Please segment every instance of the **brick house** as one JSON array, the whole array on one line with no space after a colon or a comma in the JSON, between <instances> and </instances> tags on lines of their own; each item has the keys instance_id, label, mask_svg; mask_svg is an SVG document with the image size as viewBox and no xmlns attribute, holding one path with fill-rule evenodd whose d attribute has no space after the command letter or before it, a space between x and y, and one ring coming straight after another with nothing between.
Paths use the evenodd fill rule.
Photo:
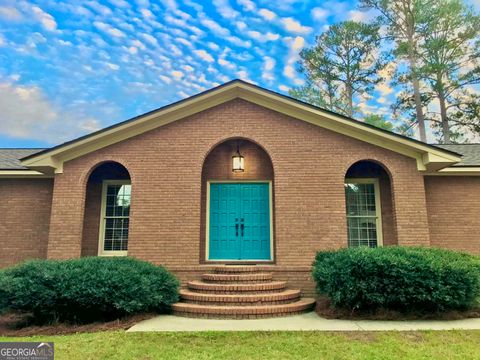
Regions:
<instances>
[{"instance_id":1,"label":"brick house","mask_svg":"<svg viewBox=\"0 0 480 360\"><path fill-rule=\"evenodd\" d=\"M317 250L363 245L374 246L407 245L436 246L480 254L480 145L431 145L385 131L244 82L236 80L192 97L49 149L0 149L0 268L31 258L63 259L84 256L103 256L128 255L166 266L183 281L194 279L217 264L260 264L270 270L277 279L287 280L307 294L314 293L309 268Z\"/></svg>"}]
</instances>

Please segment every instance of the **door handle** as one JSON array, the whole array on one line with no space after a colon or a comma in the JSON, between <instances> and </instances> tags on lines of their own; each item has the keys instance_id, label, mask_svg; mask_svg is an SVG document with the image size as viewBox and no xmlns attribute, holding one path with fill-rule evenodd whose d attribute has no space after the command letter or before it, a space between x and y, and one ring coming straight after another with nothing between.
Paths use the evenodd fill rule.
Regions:
<instances>
[{"instance_id":1,"label":"door handle","mask_svg":"<svg viewBox=\"0 0 480 360\"><path fill-rule=\"evenodd\" d=\"M243 238L244 234L244 225L242 222L241 227L241 235Z\"/></svg>"},{"instance_id":2,"label":"door handle","mask_svg":"<svg viewBox=\"0 0 480 360\"><path fill-rule=\"evenodd\" d=\"M239 224L237 223L236 222L235 227L236 236L238 236L238 230Z\"/></svg>"}]
</instances>

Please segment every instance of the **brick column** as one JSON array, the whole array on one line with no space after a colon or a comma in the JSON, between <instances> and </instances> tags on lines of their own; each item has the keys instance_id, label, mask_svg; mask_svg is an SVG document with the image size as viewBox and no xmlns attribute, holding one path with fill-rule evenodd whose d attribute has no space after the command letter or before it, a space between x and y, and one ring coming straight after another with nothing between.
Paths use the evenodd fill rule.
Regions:
<instances>
[{"instance_id":1,"label":"brick column","mask_svg":"<svg viewBox=\"0 0 480 360\"><path fill-rule=\"evenodd\" d=\"M56 259L64 259L80 257L81 254L83 223L85 203L85 189L77 175L73 173L69 175L64 173L55 175L50 224L47 258Z\"/></svg>"},{"instance_id":2,"label":"brick column","mask_svg":"<svg viewBox=\"0 0 480 360\"><path fill-rule=\"evenodd\" d=\"M393 173L393 194L396 224L398 241L398 245L405 246L430 246L430 241L424 180L422 174L418 172L409 172L405 173Z\"/></svg>"}]
</instances>

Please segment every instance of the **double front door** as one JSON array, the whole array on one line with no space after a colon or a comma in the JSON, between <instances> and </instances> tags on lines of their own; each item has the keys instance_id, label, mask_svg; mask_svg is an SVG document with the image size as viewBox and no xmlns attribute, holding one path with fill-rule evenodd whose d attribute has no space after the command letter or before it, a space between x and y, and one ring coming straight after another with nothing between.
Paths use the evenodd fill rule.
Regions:
<instances>
[{"instance_id":1,"label":"double front door","mask_svg":"<svg viewBox=\"0 0 480 360\"><path fill-rule=\"evenodd\" d=\"M266 182L232 183L221 183L209 182L208 219L207 223L208 229L208 260L271 260L271 232L270 183Z\"/></svg>"}]
</instances>

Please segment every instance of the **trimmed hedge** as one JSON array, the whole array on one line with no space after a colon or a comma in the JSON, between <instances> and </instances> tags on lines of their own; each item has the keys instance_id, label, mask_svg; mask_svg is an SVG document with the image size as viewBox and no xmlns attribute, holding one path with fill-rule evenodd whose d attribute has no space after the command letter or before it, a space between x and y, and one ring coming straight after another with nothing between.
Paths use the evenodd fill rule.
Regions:
<instances>
[{"instance_id":1,"label":"trimmed hedge","mask_svg":"<svg viewBox=\"0 0 480 360\"><path fill-rule=\"evenodd\" d=\"M333 306L355 310L373 310L381 308L385 309L410 312L414 311L433 312L456 309L461 310L475 306L480 296L480 258L474 256L447 250L430 248L396 247L384 247L376 248L358 247L317 253L312 272L319 293L327 295L331 300Z\"/></svg>"},{"instance_id":2,"label":"trimmed hedge","mask_svg":"<svg viewBox=\"0 0 480 360\"><path fill-rule=\"evenodd\" d=\"M162 267L146 262L126 257L107 258L101 257L87 257L63 261L49 260L32 260L5 270L0 278L0 296L5 298L0 306L5 309L31 312L37 321L65 321L86 322L112 319L127 315L143 312L156 311L169 311L170 305L178 301L178 281L174 276Z\"/></svg>"}]
</instances>

